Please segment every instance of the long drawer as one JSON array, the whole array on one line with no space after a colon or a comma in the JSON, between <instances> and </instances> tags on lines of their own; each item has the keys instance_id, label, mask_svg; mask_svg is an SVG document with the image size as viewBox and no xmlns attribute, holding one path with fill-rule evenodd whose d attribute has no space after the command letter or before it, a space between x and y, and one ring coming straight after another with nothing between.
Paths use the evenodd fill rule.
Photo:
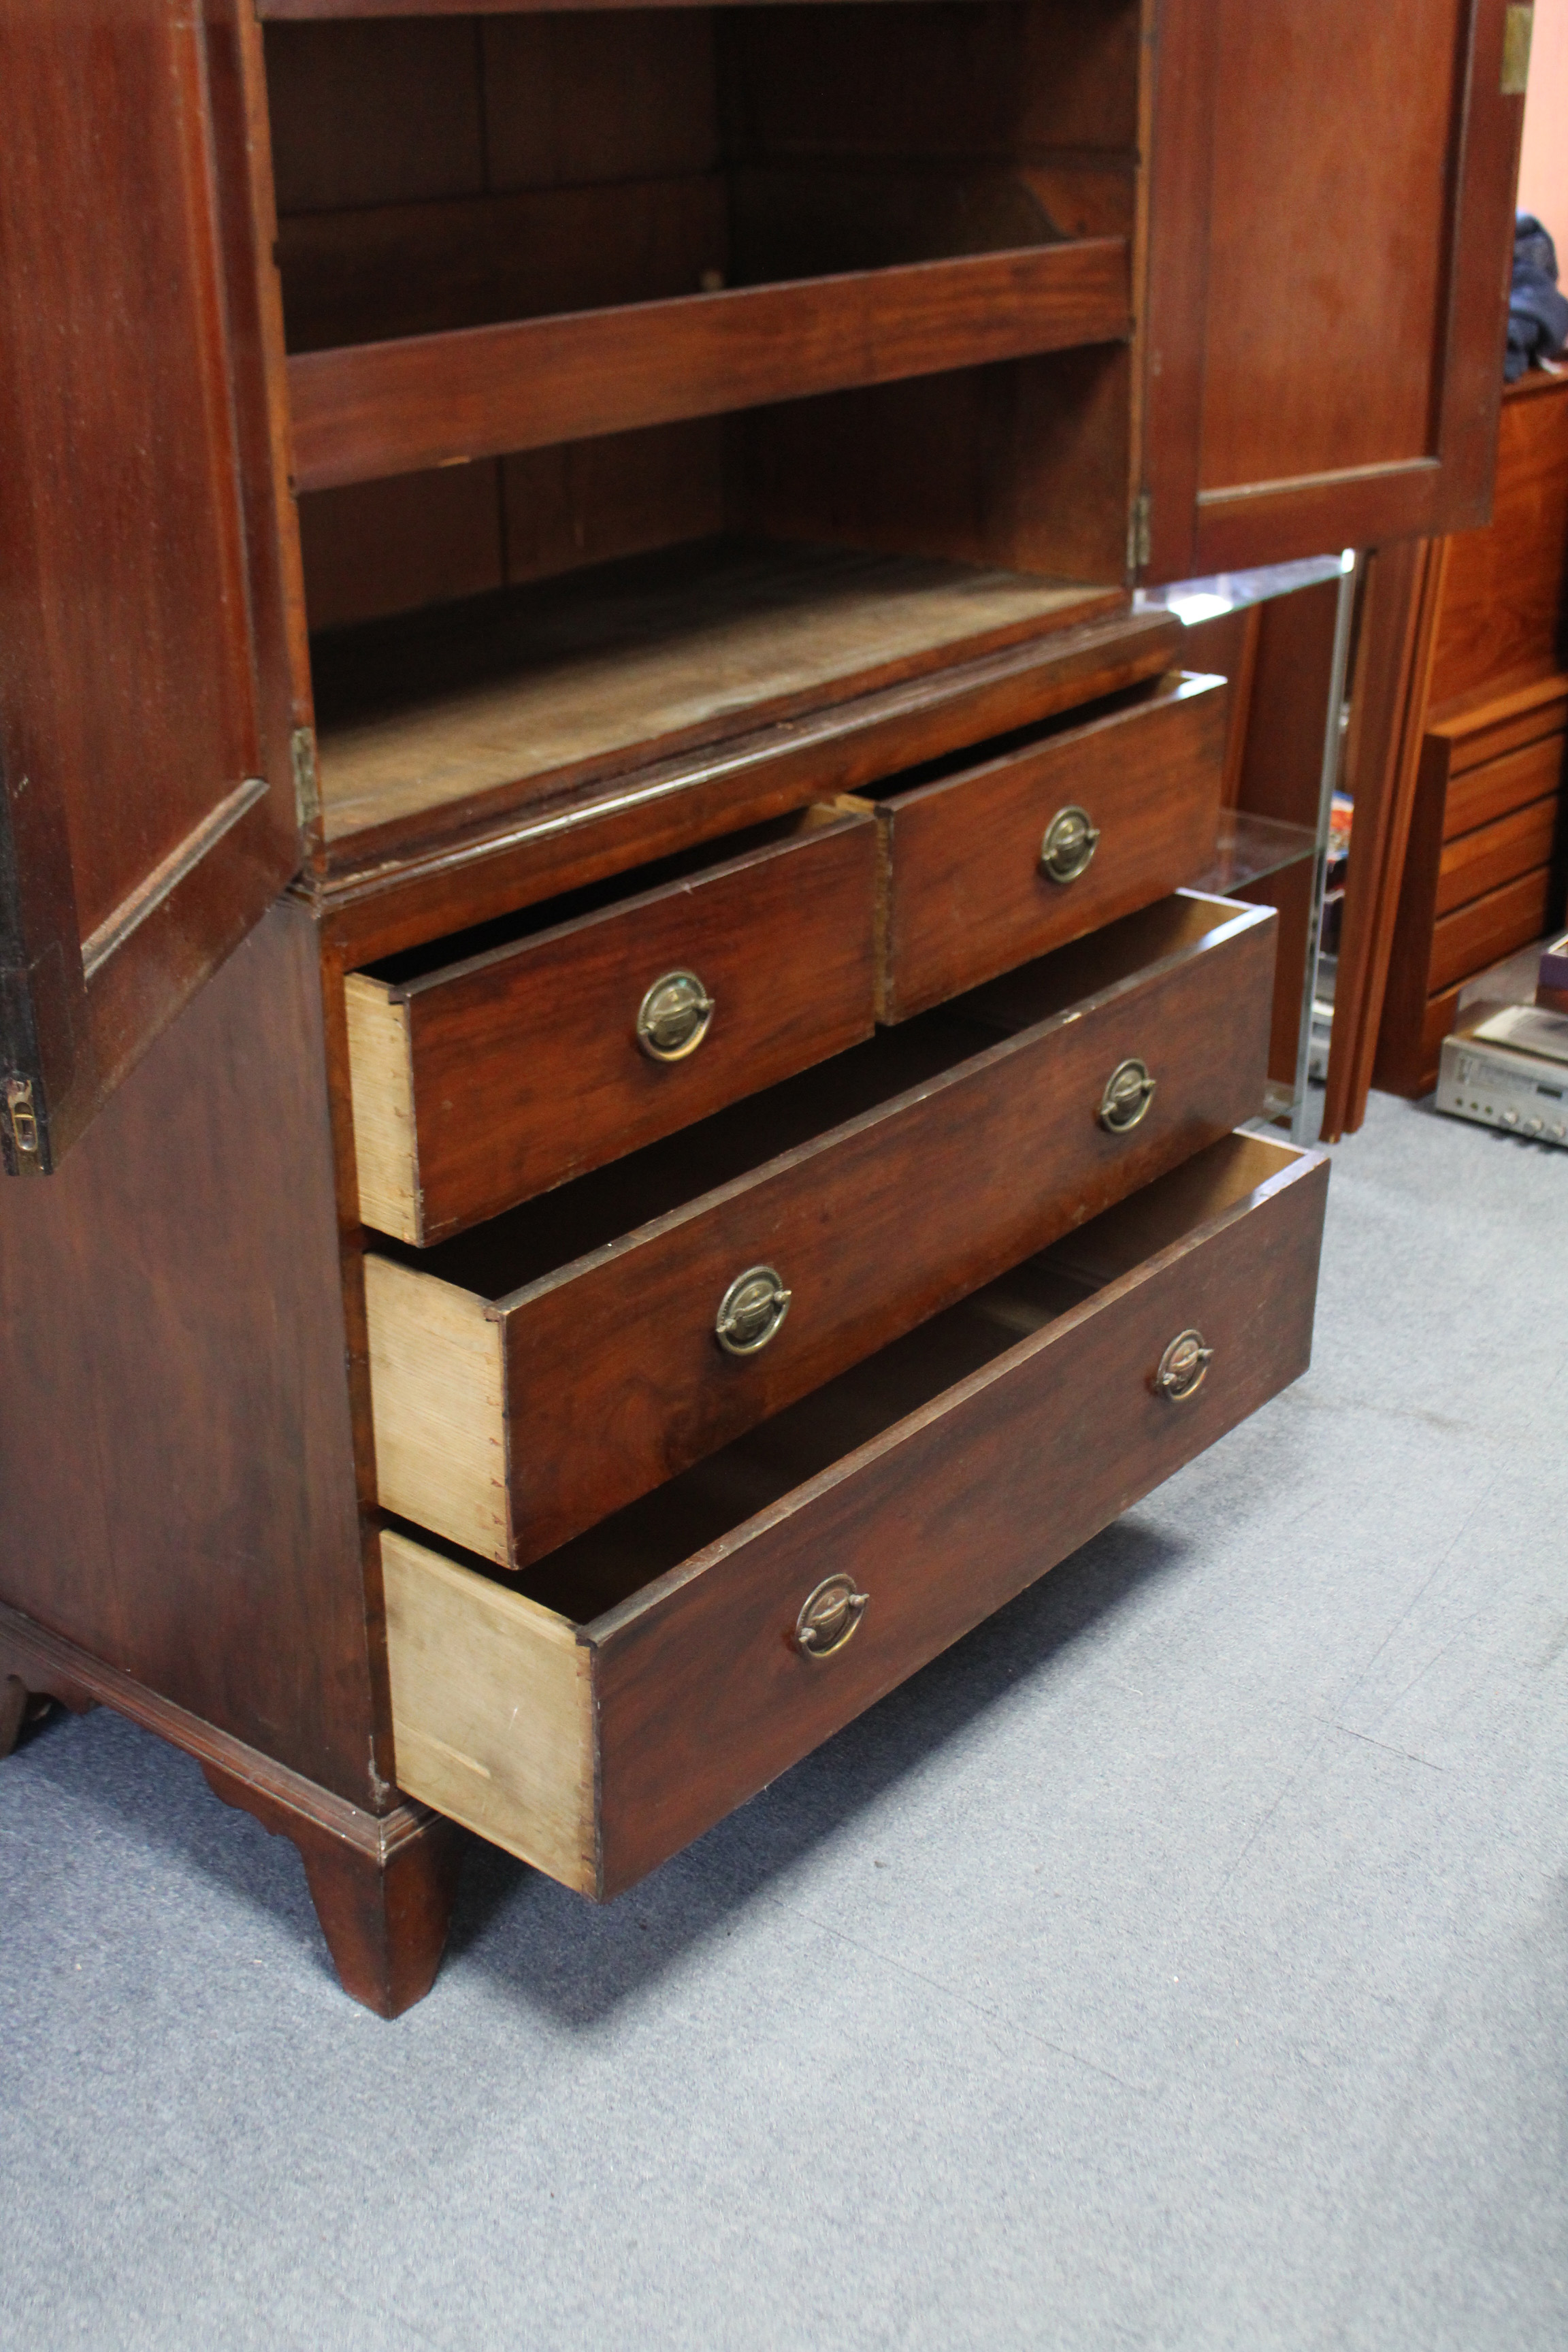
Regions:
<instances>
[{"instance_id":1,"label":"long drawer","mask_svg":"<svg viewBox=\"0 0 1568 2352\"><path fill-rule=\"evenodd\" d=\"M1443 838L1447 842L1549 795L1559 793L1563 781L1565 736L1561 731L1503 756L1450 773L1443 814Z\"/></svg>"},{"instance_id":2,"label":"long drawer","mask_svg":"<svg viewBox=\"0 0 1568 2352\"><path fill-rule=\"evenodd\" d=\"M369 1253L366 1272L379 1495L384 1507L502 1563L525 1564L670 1476L1252 1116L1263 1098L1275 925L1271 912L1181 893L696 1129L423 1255Z\"/></svg>"},{"instance_id":3,"label":"long drawer","mask_svg":"<svg viewBox=\"0 0 1568 2352\"><path fill-rule=\"evenodd\" d=\"M1439 919L1484 894L1551 863L1561 820L1560 803L1555 793L1521 807L1500 818L1448 840L1440 854L1435 912Z\"/></svg>"},{"instance_id":4,"label":"long drawer","mask_svg":"<svg viewBox=\"0 0 1568 2352\"><path fill-rule=\"evenodd\" d=\"M1543 865L1438 919L1433 928L1428 979L1429 992L1435 996L1542 936L1550 926L1557 905L1552 868Z\"/></svg>"},{"instance_id":5,"label":"long drawer","mask_svg":"<svg viewBox=\"0 0 1568 2352\"><path fill-rule=\"evenodd\" d=\"M1327 1160L1255 1136L1228 1136L1042 1257L1034 1258L508 1583L398 1530L382 1537L397 1778L401 1788L584 1894L605 1898L631 1885L963 1634L1298 1376L1309 1361Z\"/></svg>"},{"instance_id":6,"label":"long drawer","mask_svg":"<svg viewBox=\"0 0 1568 2352\"><path fill-rule=\"evenodd\" d=\"M1222 677L1173 673L1089 719L1054 724L989 759L918 782L892 780L875 795L884 835L885 942L879 1017L900 1021L1137 908L1193 879L1212 864L1221 793L1228 688Z\"/></svg>"},{"instance_id":7,"label":"long drawer","mask_svg":"<svg viewBox=\"0 0 1568 2352\"><path fill-rule=\"evenodd\" d=\"M346 979L353 1118L363 1217L373 1228L424 1246L706 1116L868 1035L873 1023L877 836L869 815L820 805L717 845Z\"/></svg>"}]
</instances>

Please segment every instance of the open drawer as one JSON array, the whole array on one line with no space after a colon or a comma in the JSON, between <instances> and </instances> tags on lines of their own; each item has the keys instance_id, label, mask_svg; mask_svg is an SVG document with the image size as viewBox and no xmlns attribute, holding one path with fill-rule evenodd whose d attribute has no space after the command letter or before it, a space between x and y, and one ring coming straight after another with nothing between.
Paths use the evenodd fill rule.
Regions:
<instances>
[{"instance_id":1,"label":"open drawer","mask_svg":"<svg viewBox=\"0 0 1568 2352\"><path fill-rule=\"evenodd\" d=\"M426 1253L370 1251L365 1266L379 1496L384 1507L505 1565L523 1566L710 1453L1253 1116L1262 1104L1275 924L1271 912L1182 893L630 1159Z\"/></svg>"},{"instance_id":2,"label":"open drawer","mask_svg":"<svg viewBox=\"0 0 1568 2352\"><path fill-rule=\"evenodd\" d=\"M872 1025L876 834L867 814L821 804L350 975L344 982L362 1214L370 1226L425 1245L679 1128L868 1036Z\"/></svg>"},{"instance_id":3,"label":"open drawer","mask_svg":"<svg viewBox=\"0 0 1568 2352\"><path fill-rule=\"evenodd\" d=\"M1140 908L1201 875L1213 862L1222 786L1228 686L1223 677L1176 672L1096 710L1027 730L978 761L950 758L921 777L896 777L871 790L884 835L885 944L878 1016L899 1021Z\"/></svg>"},{"instance_id":4,"label":"open drawer","mask_svg":"<svg viewBox=\"0 0 1568 2352\"><path fill-rule=\"evenodd\" d=\"M674 1853L1043 1573L1307 1368L1328 1174L1327 1158L1251 1135L1228 1136L1048 1254L1026 1262L703 1464L507 1582L391 1528L382 1536L396 1769L400 1787L583 1893L613 1896Z\"/></svg>"}]
</instances>

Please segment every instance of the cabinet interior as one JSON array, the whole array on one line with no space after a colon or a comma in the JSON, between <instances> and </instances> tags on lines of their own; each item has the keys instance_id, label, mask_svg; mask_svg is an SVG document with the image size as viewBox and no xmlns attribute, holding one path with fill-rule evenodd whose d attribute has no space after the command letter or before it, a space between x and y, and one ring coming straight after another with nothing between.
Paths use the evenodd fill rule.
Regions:
<instances>
[{"instance_id":1,"label":"cabinet interior","mask_svg":"<svg viewBox=\"0 0 1568 2352\"><path fill-rule=\"evenodd\" d=\"M1055 626L1123 593L1131 421L1131 254L1138 209L1139 0L877 0L871 5L641 8L268 23L266 47L283 305L302 486L300 517L317 692L324 832L339 843L500 793L530 795ZM468 428L473 373L525 325L533 337L497 360L503 422ZM309 419L325 384L337 406L331 457L316 456ZM812 396L773 397L799 363L811 369ZM428 464L429 433L456 436L448 459Z\"/></svg>"},{"instance_id":2,"label":"cabinet interior","mask_svg":"<svg viewBox=\"0 0 1568 2352\"><path fill-rule=\"evenodd\" d=\"M524 1570L511 1574L473 1553L462 1557L477 1572L581 1625L605 1614L709 1547L721 1544L746 1522L1040 1330L1163 1249L1179 1244L1289 1169L1299 1156L1286 1146L1253 1134L1225 1137L1141 1192L803 1398L730 1445L650 1492Z\"/></svg>"}]
</instances>

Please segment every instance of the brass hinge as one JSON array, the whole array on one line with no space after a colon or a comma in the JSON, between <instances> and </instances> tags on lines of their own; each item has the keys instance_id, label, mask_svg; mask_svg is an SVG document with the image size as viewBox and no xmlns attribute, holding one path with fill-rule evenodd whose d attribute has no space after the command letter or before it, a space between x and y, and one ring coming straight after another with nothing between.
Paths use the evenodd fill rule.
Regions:
<instances>
[{"instance_id":1,"label":"brass hinge","mask_svg":"<svg viewBox=\"0 0 1568 2352\"><path fill-rule=\"evenodd\" d=\"M1509 5L1505 11L1500 89L1502 95L1520 96L1526 92L1531 47L1534 5Z\"/></svg>"},{"instance_id":2,"label":"brass hinge","mask_svg":"<svg viewBox=\"0 0 1568 2352\"><path fill-rule=\"evenodd\" d=\"M1127 551L1127 566L1130 572L1138 573L1152 562L1152 493L1145 488L1137 494L1129 519Z\"/></svg>"},{"instance_id":3,"label":"brass hinge","mask_svg":"<svg viewBox=\"0 0 1568 2352\"><path fill-rule=\"evenodd\" d=\"M321 813L321 804L315 737L311 728L298 728L291 736L291 761L299 824L303 831L313 827Z\"/></svg>"},{"instance_id":4,"label":"brass hinge","mask_svg":"<svg viewBox=\"0 0 1568 2352\"><path fill-rule=\"evenodd\" d=\"M41 1135L32 1081L14 1076L5 1082L4 1098L6 1133L15 1157L15 1173L36 1172L41 1165Z\"/></svg>"}]
</instances>

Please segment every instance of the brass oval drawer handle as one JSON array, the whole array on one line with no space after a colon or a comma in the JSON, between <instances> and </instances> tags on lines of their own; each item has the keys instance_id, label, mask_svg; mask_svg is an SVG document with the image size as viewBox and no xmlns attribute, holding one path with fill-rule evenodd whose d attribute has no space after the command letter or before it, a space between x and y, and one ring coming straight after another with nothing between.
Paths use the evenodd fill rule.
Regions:
<instances>
[{"instance_id":1,"label":"brass oval drawer handle","mask_svg":"<svg viewBox=\"0 0 1568 2352\"><path fill-rule=\"evenodd\" d=\"M694 971L678 969L663 975L647 989L639 1006L636 1027L638 1045L648 1057L659 1063L672 1063L686 1058L700 1046L709 1031L716 1003Z\"/></svg>"},{"instance_id":2,"label":"brass oval drawer handle","mask_svg":"<svg viewBox=\"0 0 1568 2352\"><path fill-rule=\"evenodd\" d=\"M721 1302L713 1328L721 1348L732 1356L748 1356L760 1352L775 1337L786 1317L793 1295L772 1266L758 1265L746 1269L729 1285Z\"/></svg>"},{"instance_id":3,"label":"brass oval drawer handle","mask_svg":"<svg viewBox=\"0 0 1568 2352\"><path fill-rule=\"evenodd\" d=\"M1214 1351L1205 1344L1202 1334L1191 1327L1178 1334L1168 1345L1161 1359L1153 1383L1155 1391L1173 1402L1183 1402L1195 1393L1205 1380Z\"/></svg>"},{"instance_id":4,"label":"brass oval drawer handle","mask_svg":"<svg viewBox=\"0 0 1568 2352\"><path fill-rule=\"evenodd\" d=\"M1100 835L1083 807L1072 803L1057 812L1044 834L1039 863L1047 877L1057 883L1065 885L1078 879L1090 865Z\"/></svg>"},{"instance_id":5,"label":"brass oval drawer handle","mask_svg":"<svg viewBox=\"0 0 1568 2352\"><path fill-rule=\"evenodd\" d=\"M843 1649L858 1630L870 1596L858 1590L852 1578L836 1573L819 1583L802 1604L795 1627L795 1644L805 1656L822 1660Z\"/></svg>"},{"instance_id":6,"label":"brass oval drawer handle","mask_svg":"<svg viewBox=\"0 0 1568 2352\"><path fill-rule=\"evenodd\" d=\"M1131 1131L1147 1114L1158 1085L1142 1058L1131 1057L1121 1062L1107 1081L1097 1113L1099 1122L1107 1131L1119 1135Z\"/></svg>"}]
</instances>

